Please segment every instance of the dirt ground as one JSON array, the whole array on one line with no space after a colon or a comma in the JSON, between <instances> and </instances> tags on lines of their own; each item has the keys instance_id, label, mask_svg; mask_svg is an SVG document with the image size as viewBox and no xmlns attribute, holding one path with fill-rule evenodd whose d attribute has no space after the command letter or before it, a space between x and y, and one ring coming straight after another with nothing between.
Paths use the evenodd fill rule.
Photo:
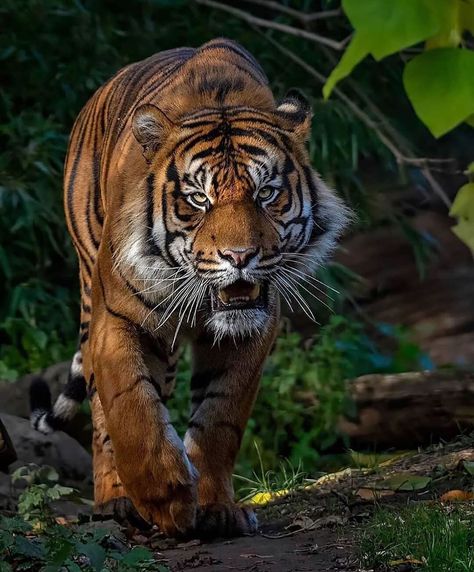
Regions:
<instances>
[{"instance_id":1,"label":"dirt ground","mask_svg":"<svg viewBox=\"0 0 474 572\"><path fill-rule=\"evenodd\" d=\"M163 559L173 572L195 570L202 572L214 572L220 570L230 570L250 572L314 572L357 570L353 563L351 543L332 529L321 529L316 531L306 532L281 538L271 538L261 534L254 537L245 537L227 541L198 545L194 543L163 551Z\"/></svg>"},{"instance_id":2,"label":"dirt ground","mask_svg":"<svg viewBox=\"0 0 474 572\"><path fill-rule=\"evenodd\" d=\"M158 562L167 565L172 572L203 572L232 570L250 572L368 572L358 565L358 540L376 505L398 507L415 502L439 503L443 494L454 489L472 490L474 467L474 436L465 436L452 443L434 446L424 451L401 453L382 463L376 463L369 468L347 469L324 476L303 489L256 508L261 529L257 535L228 540L220 539L208 543L195 540L184 542L164 538L158 531L141 532L136 529L123 529L113 521L97 521L70 502L57 505L57 514L66 517L66 522L75 523L78 512L83 514L81 527L106 527L121 545L145 545L153 551ZM409 572L412 568L392 568L385 572Z\"/></svg>"},{"instance_id":3,"label":"dirt ground","mask_svg":"<svg viewBox=\"0 0 474 572\"><path fill-rule=\"evenodd\" d=\"M425 451L399 454L390 460L370 468L344 470L322 478L307 488L257 509L261 531L255 536L203 543L197 540L181 544L155 535L147 538L139 535L132 538L133 542L146 544L155 550L156 557L174 572L183 571L209 572L230 570L250 572L366 572L358 565L357 550L358 537L376 505L397 507L415 502L440 502L440 498L445 492L455 489L467 490L472 487L472 475L465 469L474 462L474 442L472 437L462 437L454 443L434 446ZM392 572L401 572L400 568Z\"/></svg>"}]
</instances>

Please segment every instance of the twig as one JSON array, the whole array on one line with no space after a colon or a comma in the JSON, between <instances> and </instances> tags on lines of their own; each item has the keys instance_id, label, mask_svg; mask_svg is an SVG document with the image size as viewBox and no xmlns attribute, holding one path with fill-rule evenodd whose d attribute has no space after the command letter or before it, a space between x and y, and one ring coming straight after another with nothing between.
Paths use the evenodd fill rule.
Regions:
<instances>
[{"instance_id":1,"label":"twig","mask_svg":"<svg viewBox=\"0 0 474 572\"><path fill-rule=\"evenodd\" d=\"M318 12L306 13L300 11L283 5L276 1L270 0L243 0L252 4L265 7L288 15L305 23L307 23L319 20L327 19L340 16L342 13L341 9L337 9Z\"/></svg>"},{"instance_id":2,"label":"twig","mask_svg":"<svg viewBox=\"0 0 474 572\"><path fill-rule=\"evenodd\" d=\"M434 191L449 209L451 206L451 201L445 192L428 169L428 164L433 160L426 158L421 158L408 156L404 154L388 136L388 135L381 130L376 122L353 102L348 96L337 87L332 90L360 120L368 127L374 131L379 139L390 151L399 165L404 164L421 167L422 172ZM262 34L271 44L290 59L296 63L322 84L326 82L326 77L292 51L286 48L271 38L264 34Z\"/></svg>"},{"instance_id":3,"label":"twig","mask_svg":"<svg viewBox=\"0 0 474 572\"><path fill-rule=\"evenodd\" d=\"M408 140L394 128L385 115L375 103L370 99L366 93L353 78L350 77L346 79L347 86L348 84L355 93L366 105L375 117L379 120L381 127L385 129L388 136L392 138L400 148L404 148L403 154L407 157L413 154L413 150ZM419 158L418 160L425 163L434 164L454 163L456 159L450 158ZM322 51L334 66L336 63L336 59L331 51L324 47L321 47Z\"/></svg>"},{"instance_id":4,"label":"twig","mask_svg":"<svg viewBox=\"0 0 474 572\"><path fill-rule=\"evenodd\" d=\"M274 29L291 35L309 40L319 44L325 45L339 51L343 50L347 44L350 37L340 41L336 41L321 35L284 24L267 20L254 16L246 11L223 4L214 0L195 0L196 3L227 12L239 18L252 25L264 28Z\"/></svg>"}]
</instances>

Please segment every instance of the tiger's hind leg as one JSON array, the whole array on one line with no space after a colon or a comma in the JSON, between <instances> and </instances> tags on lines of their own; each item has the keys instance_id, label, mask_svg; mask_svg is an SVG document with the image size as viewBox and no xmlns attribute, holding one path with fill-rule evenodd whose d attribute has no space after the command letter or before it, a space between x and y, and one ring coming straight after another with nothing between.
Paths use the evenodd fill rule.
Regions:
<instances>
[{"instance_id":1,"label":"tiger's hind leg","mask_svg":"<svg viewBox=\"0 0 474 572\"><path fill-rule=\"evenodd\" d=\"M100 519L112 518L124 525L128 524L141 529L149 528L149 524L138 514L123 485L117 472L112 444L106 428L104 415L101 403L92 381L91 398L91 406L93 425L93 441L92 445L93 451L94 493L94 515Z\"/></svg>"}]
</instances>

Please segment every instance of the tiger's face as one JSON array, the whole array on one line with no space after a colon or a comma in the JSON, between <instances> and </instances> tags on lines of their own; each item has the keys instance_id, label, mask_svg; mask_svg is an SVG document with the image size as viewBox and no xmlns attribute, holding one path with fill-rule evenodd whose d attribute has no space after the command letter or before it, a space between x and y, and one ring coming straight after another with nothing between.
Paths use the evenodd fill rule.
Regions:
<instances>
[{"instance_id":1,"label":"tiger's face","mask_svg":"<svg viewBox=\"0 0 474 572\"><path fill-rule=\"evenodd\" d=\"M290 96L272 113L240 108L203 110L174 125L156 108L146 105L135 113L134 134L150 155L148 180L153 182L153 191L161 206L161 215L152 222L152 238L162 257L180 280L175 309L192 317L204 306L207 325L217 337L249 335L264 328L274 310L278 291L290 302L292 297L298 304L306 304L297 289L297 283L309 279L304 276L325 258L345 224L345 209L341 201L327 189L311 168L304 145L310 122L309 105L298 97ZM157 140L163 145L158 149Z\"/></svg>"}]
</instances>

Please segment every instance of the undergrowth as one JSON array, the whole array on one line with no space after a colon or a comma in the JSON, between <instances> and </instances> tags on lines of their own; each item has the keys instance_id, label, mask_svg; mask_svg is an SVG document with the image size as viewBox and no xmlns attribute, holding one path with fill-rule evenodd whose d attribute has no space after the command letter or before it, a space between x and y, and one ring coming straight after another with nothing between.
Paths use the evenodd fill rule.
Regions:
<instances>
[{"instance_id":1,"label":"undergrowth","mask_svg":"<svg viewBox=\"0 0 474 572\"><path fill-rule=\"evenodd\" d=\"M395 372L432 367L428 359L411 340L406 331L381 324L378 328L379 343L369 336L363 324L335 315L320 331L318 339L306 343L298 333L292 332L281 333L274 350L267 360L262 377L259 395L244 435L235 473L248 477L263 464L269 470L274 470L280 465L281 459L287 459L295 468L301 464L307 470L315 465L321 454L345 438L337 430L338 419L343 414L350 416L355 415L354 406L347 392L347 380L363 374L375 372ZM189 381L191 374L190 357L186 352L180 362L175 392L168 405L172 419L179 433L183 435L187 428L189 405ZM383 348L386 343L391 349Z\"/></svg>"},{"instance_id":2,"label":"undergrowth","mask_svg":"<svg viewBox=\"0 0 474 572\"><path fill-rule=\"evenodd\" d=\"M168 567L157 563L152 552L143 546L131 548L123 539L115 537L108 529L96 527L94 522L80 525L71 522L58 524L55 517L52 502L62 499L69 499L74 492L71 488L59 485L57 472L52 467L30 465L17 469L12 476L13 483L23 483L25 487L20 495L18 503L18 514L13 516L0 515L0 572L21 571L64 572L144 572L148 571L169 572Z\"/></svg>"},{"instance_id":3,"label":"undergrowth","mask_svg":"<svg viewBox=\"0 0 474 572\"><path fill-rule=\"evenodd\" d=\"M393 509L381 508L377 510L372 520L363 533L359 545L359 555L361 563L364 567L376 570L386 570L405 564L407 569L431 572L469 572L474 570L474 533L473 526L474 510L472 505L463 504L446 506L421 504Z\"/></svg>"}]
</instances>

